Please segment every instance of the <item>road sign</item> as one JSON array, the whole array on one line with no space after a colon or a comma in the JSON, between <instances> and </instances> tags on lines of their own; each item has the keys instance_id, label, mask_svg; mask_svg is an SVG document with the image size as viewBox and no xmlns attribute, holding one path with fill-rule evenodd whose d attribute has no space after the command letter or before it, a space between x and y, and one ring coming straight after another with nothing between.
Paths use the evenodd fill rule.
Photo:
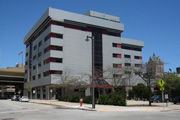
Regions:
<instances>
[{"instance_id":1,"label":"road sign","mask_svg":"<svg viewBox=\"0 0 180 120\"><path fill-rule=\"evenodd\" d=\"M160 78L159 82L158 82L161 87L165 84L165 83L162 78L161 80Z\"/></svg>"},{"instance_id":2,"label":"road sign","mask_svg":"<svg viewBox=\"0 0 180 120\"><path fill-rule=\"evenodd\" d=\"M160 91L164 91L164 87L160 87Z\"/></svg>"},{"instance_id":3,"label":"road sign","mask_svg":"<svg viewBox=\"0 0 180 120\"><path fill-rule=\"evenodd\" d=\"M165 99L168 99L168 94L165 94Z\"/></svg>"}]
</instances>

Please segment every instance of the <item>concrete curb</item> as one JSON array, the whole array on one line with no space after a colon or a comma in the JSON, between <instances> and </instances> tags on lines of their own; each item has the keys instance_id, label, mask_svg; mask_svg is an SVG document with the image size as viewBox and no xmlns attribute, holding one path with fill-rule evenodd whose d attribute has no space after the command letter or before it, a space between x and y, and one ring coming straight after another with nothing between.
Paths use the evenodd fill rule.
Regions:
<instances>
[{"instance_id":1,"label":"concrete curb","mask_svg":"<svg viewBox=\"0 0 180 120\"><path fill-rule=\"evenodd\" d=\"M142 108L142 105L138 106L139 105L133 106L113 106L103 105L99 105L94 109L93 109L89 106L78 106L78 103L63 102L55 101L42 101L34 100L30 100L31 103L35 103L49 105L60 106L65 109L74 109L90 111L105 112L169 112L173 110L180 110L179 108L170 108L166 107L165 109L161 108L161 106L155 107L149 107L147 106L146 108L145 104Z\"/></svg>"}]
</instances>

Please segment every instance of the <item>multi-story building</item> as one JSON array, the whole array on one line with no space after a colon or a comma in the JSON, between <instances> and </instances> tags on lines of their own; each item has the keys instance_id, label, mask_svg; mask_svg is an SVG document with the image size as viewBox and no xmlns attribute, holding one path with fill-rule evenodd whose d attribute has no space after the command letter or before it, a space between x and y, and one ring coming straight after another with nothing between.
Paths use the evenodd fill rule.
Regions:
<instances>
[{"instance_id":1,"label":"multi-story building","mask_svg":"<svg viewBox=\"0 0 180 120\"><path fill-rule=\"evenodd\" d=\"M73 80L82 81L90 86L92 80L87 76L91 75L92 67L92 40L94 40L94 63L95 71L102 71L110 66L119 69L123 68L125 66L129 66L142 67L142 49L144 45L144 42L137 40L122 38L121 34L124 30L124 24L120 23L120 18L116 16L106 14L94 11L90 11L83 15L69 12L52 8L49 8L42 16L24 38L24 43L26 46L26 56L24 94L28 94L27 89L32 87L32 91L30 88L30 97L34 98L47 99L51 99L58 92L51 88L52 84L53 85L66 82L62 76L70 76L74 78ZM88 87L83 94L90 95L90 87ZM106 82L108 81L101 80L102 84L111 85L111 83ZM91 37L90 41L86 41L87 36ZM80 91L76 89L70 92L69 93ZM103 73L101 73L99 77L103 77ZM63 94L65 92L61 91L59 94Z\"/></svg>"},{"instance_id":2,"label":"multi-story building","mask_svg":"<svg viewBox=\"0 0 180 120\"><path fill-rule=\"evenodd\" d=\"M146 64L146 72L149 72L150 73L152 77L150 78L155 79L159 79L163 77L164 69L164 63L161 59L160 56L156 56L154 52L152 57L150 56L149 60Z\"/></svg>"}]
</instances>

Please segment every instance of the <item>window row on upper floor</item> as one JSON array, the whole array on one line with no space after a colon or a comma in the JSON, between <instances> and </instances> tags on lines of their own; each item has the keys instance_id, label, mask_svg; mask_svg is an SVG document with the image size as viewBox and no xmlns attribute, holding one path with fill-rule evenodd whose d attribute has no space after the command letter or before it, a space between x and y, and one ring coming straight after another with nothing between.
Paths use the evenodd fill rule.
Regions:
<instances>
[{"instance_id":1,"label":"window row on upper floor","mask_svg":"<svg viewBox=\"0 0 180 120\"><path fill-rule=\"evenodd\" d=\"M26 47L28 47L32 41L36 40L50 25L53 25L62 26L66 28L74 29L83 31L87 31L92 32L92 29L93 31L94 27L83 25L83 26L76 25L68 23L61 22L53 20L50 20L49 22L44 25L43 26L44 22L37 28L35 32L36 32L36 34L32 34L34 35L30 37L28 41L30 42L27 44L26 43ZM105 29L101 29L102 34L104 34L117 37L121 37L121 33L115 32L110 31ZM95 29L99 29L101 28L97 28Z\"/></svg>"},{"instance_id":2,"label":"window row on upper floor","mask_svg":"<svg viewBox=\"0 0 180 120\"><path fill-rule=\"evenodd\" d=\"M139 46L135 47L137 46L132 46L124 45L117 43L112 43L112 47L114 47L128 50L138 51L142 51L142 48L137 47Z\"/></svg>"},{"instance_id":3,"label":"window row on upper floor","mask_svg":"<svg viewBox=\"0 0 180 120\"><path fill-rule=\"evenodd\" d=\"M122 64L113 63L113 68L122 68ZM124 66L129 67L130 66L134 66L130 63L126 62L125 64L124 62ZM142 67L142 64L138 64L136 63L135 62L134 67Z\"/></svg>"},{"instance_id":4,"label":"window row on upper floor","mask_svg":"<svg viewBox=\"0 0 180 120\"><path fill-rule=\"evenodd\" d=\"M121 54L115 53L113 53L112 56L114 58L122 58ZM134 59L141 60L142 60L142 56L134 56ZM131 55L124 54L124 58L126 58L130 59L131 57Z\"/></svg>"}]
</instances>

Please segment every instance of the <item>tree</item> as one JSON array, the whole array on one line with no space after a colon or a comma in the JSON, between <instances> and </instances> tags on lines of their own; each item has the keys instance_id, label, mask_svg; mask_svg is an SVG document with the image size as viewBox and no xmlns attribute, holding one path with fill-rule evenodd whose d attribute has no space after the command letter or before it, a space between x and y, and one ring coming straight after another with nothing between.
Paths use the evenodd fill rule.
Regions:
<instances>
[{"instance_id":1,"label":"tree","mask_svg":"<svg viewBox=\"0 0 180 120\"><path fill-rule=\"evenodd\" d=\"M113 86L112 91L115 92L115 88L119 87L120 86L125 86L126 82L125 79L122 78L123 73L124 75L123 69L119 68L108 67L106 71L105 70L105 74L104 78Z\"/></svg>"},{"instance_id":2,"label":"tree","mask_svg":"<svg viewBox=\"0 0 180 120\"><path fill-rule=\"evenodd\" d=\"M133 91L134 97L139 98L142 100L143 99L148 99L148 89L144 84L140 83L138 84L137 85L133 87Z\"/></svg>"},{"instance_id":3,"label":"tree","mask_svg":"<svg viewBox=\"0 0 180 120\"><path fill-rule=\"evenodd\" d=\"M168 93L169 97L172 98L176 96L179 96L180 94L180 86L179 88L180 84L180 77L178 77L175 73L171 73L167 72L169 73L164 73L163 78L163 79L165 82L164 89L165 87L165 93Z\"/></svg>"},{"instance_id":4,"label":"tree","mask_svg":"<svg viewBox=\"0 0 180 120\"><path fill-rule=\"evenodd\" d=\"M151 93L151 88L153 85L158 83L158 79L155 78L159 76L155 76L154 72L155 72L156 63L151 63L149 64L145 64L141 67L143 68L135 69L134 69L137 74L138 72L138 74L146 84L148 89L148 94L149 106L151 106L151 97L152 91ZM143 73L145 74L142 74Z\"/></svg>"},{"instance_id":5,"label":"tree","mask_svg":"<svg viewBox=\"0 0 180 120\"><path fill-rule=\"evenodd\" d=\"M73 73L71 69L66 68L63 72L64 73L59 72L59 74L57 71L56 75L52 76L54 77L52 78L56 80L56 84L53 87L56 89L60 89L58 88L62 89L63 95L66 95L66 89L69 88L67 89L72 88L77 88L81 89L86 88L89 84L89 79L87 75L85 74L73 75Z\"/></svg>"}]
</instances>

